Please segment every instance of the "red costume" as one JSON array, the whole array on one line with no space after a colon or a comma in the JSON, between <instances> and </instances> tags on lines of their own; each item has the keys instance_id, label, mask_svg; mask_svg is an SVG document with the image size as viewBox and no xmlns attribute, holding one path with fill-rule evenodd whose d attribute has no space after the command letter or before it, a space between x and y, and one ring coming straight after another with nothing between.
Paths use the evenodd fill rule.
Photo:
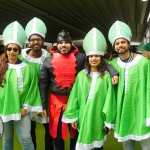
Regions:
<instances>
[{"instance_id":1,"label":"red costume","mask_svg":"<svg viewBox=\"0 0 150 150\"><path fill-rule=\"evenodd\" d=\"M84 67L85 58L86 58L84 54L80 53L79 52L77 48L72 45L72 41L70 36L68 32L64 30L58 34L57 41L58 44L63 44L60 42L65 41L71 44L71 49L68 54L60 54L56 47L51 48L50 52L52 56L49 58L45 59L45 60L42 67L41 72L39 83L41 97L42 99L43 109L46 110L47 106L47 93L49 87L51 92L50 97L49 105L50 115L50 133L54 139L54 144L56 149L63 150L64 150L64 141L67 137L68 133L68 124L62 123L61 118L66 108L66 106L71 89L76 77L77 73L83 69ZM76 141L77 137L77 133L75 137L75 130L72 128L70 128L70 137L72 138L70 143L70 150L74 150L75 148Z\"/></svg>"},{"instance_id":2,"label":"red costume","mask_svg":"<svg viewBox=\"0 0 150 150\"><path fill-rule=\"evenodd\" d=\"M53 73L55 77L54 79L56 82L57 83L56 88L60 90L67 88L71 89L74 82L75 81L76 69L75 69L77 64L76 63L76 59L74 55L77 53L78 53L78 49L76 48L68 54L64 55L63 55L59 53L55 52L55 47L53 47L50 51L53 57L53 58L51 61L52 66L54 70ZM65 108L66 110L66 105L68 101L68 95L50 94L49 108L50 112L50 133L54 139L55 138L57 137L57 133L58 123L60 116L61 112L63 115ZM68 133L68 124L62 122L62 138L64 141L67 137ZM74 138L75 134L75 130L71 127L70 128L70 134L71 138Z\"/></svg>"}]
</instances>

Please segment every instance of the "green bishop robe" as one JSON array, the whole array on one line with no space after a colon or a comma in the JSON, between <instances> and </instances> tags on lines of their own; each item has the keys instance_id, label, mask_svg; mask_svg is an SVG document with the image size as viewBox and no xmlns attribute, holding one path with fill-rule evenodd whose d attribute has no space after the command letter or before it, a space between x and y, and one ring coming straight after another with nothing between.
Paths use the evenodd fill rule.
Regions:
<instances>
[{"instance_id":1,"label":"green bishop robe","mask_svg":"<svg viewBox=\"0 0 150 150\"><path fill-rule=\"evenodd\" d=\"M77 121L78 121L78 126L79 134L77 142L76 147L77 150L90 150L95 147L102 147L106 139L106 134L107 134L104 129L103 130L104 125L109 128L113 128L115 121L116 111L115 106L116 108L116 103L114 91L109 73L105 71L105 74L102 79L99 74L100 73L94 72L91 73L90 77L87 76L87 70L83 70L78 73L77 77L70 94L66 109L62 118L62 121L67 123L71 123Z\"/></svg>"},{"instance_id":2,"label":"green bishop robe","mask_svg":"<svg viewBox=\"0 0 150 150\"><path fill-rule=\"evenodd\" d=\"M150 61L142 56L141 55L137 55L132 61L128 63L124 63L120 58L117 58L110 62L110 63L119 73L119 79L117 95L117 114L115 126L115 135L114 135L118 140L119 142L123 142L128 140L130 139L138 141L145 139L150 138Z\"/></svg>"},{"instance_id":3,"label":"green bishop robe","mask_svg":"<svg viewBox=\"0 0 150 150\"><path fill-rule=\"evenodd\" d=\"M43 63L45 59L46 58L50 57L50 53L44 49L41 49L42 53L41 57L37 58L33 58L28 55L27 52L27 51L31 49L32 48L25 48L27 49L22 49L22 51L19 57L19 59L33 67L38 76L39 77L40 75L40 71L42 67ZM45 123L49 122L49 117L44 118L39 115L37 116L33 117L35 118L32 117L32 120L40 123ZM37 79L37 83L39 82L39 78L38 78ZM49 111L47 111L47 116L50 116L48 115Z\"/></svg>"},{"instance_id":4,"label":"green bishop robe","mask_svg":"<svg viewBox=\"0 0 150 150\"><path fill-rule=\"evenodd\" d=\"M8 64L8 68L5 75L6 81L7 82L2 84L5 86L1 87L0 88L0 115L3 121L3 122L7 122L11 120L20 120L21 118L20 110L22 107L31 113L31 117L33 117L39 113L42 112L42 105L39 90L37 80L37 76L34 71L34 69L30 66L23 62L19 64Z\"/></svg>"}]
</instances>

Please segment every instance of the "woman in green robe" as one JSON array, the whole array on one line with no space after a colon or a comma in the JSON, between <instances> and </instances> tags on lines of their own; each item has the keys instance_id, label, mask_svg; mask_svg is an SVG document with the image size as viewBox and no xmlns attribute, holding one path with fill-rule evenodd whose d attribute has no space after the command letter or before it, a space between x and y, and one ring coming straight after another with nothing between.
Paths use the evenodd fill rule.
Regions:
<instances>
[{"instance_id":1,"label":"woman in green robe","mask_svg":"<svg viewBox=\"0 0 150 150\"><path fill-rule=\"evenodd\" d=\"M104 59L104 55L107 47L105 39L101 32L94 27L86 36L83 42L83 47L85 51L87 58L85 69L78 73L77 77L69 97L68 103L65 112L63 116L62 121L67 123L71 123L73 128L78 128L79 134L76 146L76 150L90 150L94 148L98 150L102 150L107 135L110 129L114 127L115 117L116 114L115 109L116 103L115 98L114 89L111 82L111 78L109 74L106 69L106 64Z\"/></svg>"},{"instance_id":2,"label":"woman in green robe","mask_svg":"<svg viewBox=\"0 0 150 150\"><path fill-rule=\"evenodd\" d=\"M4 49L5 51L0 57L0 117L2 118L4 125L4 130L2 138L3 142L3 150L13 150L13 145L14 127L15 125L18 136L20 142L22 146L23 150L35 150L33 145L32 140L30 133L31 126L30 122L31 118L41 112L42 112L42 106L37 81L37 76L31 66L30 66L18 59L18 57L21 52L21 48L26 40L26 36L23 27L19 23L15 21L6 27L3 33L3 39L5 47Z\"/></svg>"}]
</instances>

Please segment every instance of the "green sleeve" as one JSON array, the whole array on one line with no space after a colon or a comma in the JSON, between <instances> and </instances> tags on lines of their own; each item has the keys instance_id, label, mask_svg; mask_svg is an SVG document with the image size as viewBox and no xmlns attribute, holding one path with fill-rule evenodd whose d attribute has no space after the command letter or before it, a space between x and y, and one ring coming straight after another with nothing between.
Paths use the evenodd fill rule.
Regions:
<instances>
[{"instance_id":1,"label":"green sleeve","mask_svg":"<svg viewBox=\"0 0 150 150\"><path fill-rule=\"evenodd\" d=\"M29 73L29 79L26 80L30 80L30 82L29 86L27 90L29 91L26 92L26 96L24 100L24 104L28 104L27 103L32 107L37 106L41 107L42 105L42 104L39 91L38 82L37 82L38 80L37 79L38 77L34 70L30 65L29 68L30 66Z\"/></svg>"},{"instance_id":2,"label":"green sleeve","mask_svg":"<svg viewBox=\"0 0 150 150\"><path fill-rule=\"evenodd\" d=\"M148 59L148 68L149 69L145 70L146 75L147 73L146 78L147 76L146 81L146 90L145 88L146 94L146 126L150 127L150 62Z\"/></svg>"},{"instance_id":3,"label":"green sleeve","mask_svg":"<svg viewBox=\"0 0 150 150\"><path fill-rule=\"evenodd\" d=\"M107 94L104 106L102 111L103 113L103 114L105 125L106 126L109 128L114 128L115 121L116 117L116 101L115 90L115 86L113 86L111 82L111 78L109 76L106 81L107 87Z\"/></svg>"},{"instance_id":4,"label":"green sleeve","mask_svg":"<svg viewBox=\"0 0 150 150\"><path fill-rule=\"evenodd\" d=\"M65 113L64 111L64 115L62 121L66 123L76 122L74 121L78 120L79 111L78 106L79 108L78 103L78 98L79 94L78 96L78 91L80 91L80 86L79 88L78 84L79 86L78 81L79 80L78 75L71 91L68 102L66 108Z\"/></svg>"}]
</instances>

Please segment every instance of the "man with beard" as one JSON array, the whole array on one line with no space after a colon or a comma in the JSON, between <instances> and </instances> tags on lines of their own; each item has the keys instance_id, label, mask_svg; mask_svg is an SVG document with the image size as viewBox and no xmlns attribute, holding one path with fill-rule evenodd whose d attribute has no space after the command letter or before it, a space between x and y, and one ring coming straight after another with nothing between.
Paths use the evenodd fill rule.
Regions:
<instances>
[{"instance_id":1,"label":"man with beard","mask_svg":"<svg viewBox=\"0 0 150 150\"><path fill-rule=\"evenodd\" d=\"M43 21L35 17L31 20L30 20L26 26L25 30L30 47L22 50L20 57L21 60L27 63L34 68L35 71L39 78L41 68L45 59L46 58L50 56L49 52L42 48L44 44L44 41L47 30L45 25ZM42 123L44 123L43 124L45 128L45 150L53 150L53 140L49 133L48 118L43 118L39 116L36 116L34 121L33 119L31 122L31 134L33 142L35 148L35 150L37 146L36 141L36 136L35 131L36 127L36 123L35 121Z\"/></svg>"},{"instance_id":2,"label":"man with beard","mask_svg":"<svg viewBox=\"0 0 150 150\"><path fill-rule=\"evenodd\" d=\"M52 56L49 58L45 59L42 67L41 72L39 83L40 90L43 106L43 117L46 117L46 110L45 112L47 101L47 89L50 88L51 92L49 100L50 122L49 120L50 132L51 135L54 139L55 150L64 150L64 142L67 138L68 132L68 128L69 126L70 135L71 139L70 150L75 150L75 147L77 138L77 134L75 129L74 129L69 125L68 124L61 121L62 116L65 110L69 95L76 77L77 73L83 69L84 67L85 58L86 58L84 54L80 53L77 47L73 46L72 40L69 33L65 30L63 30L58 34L57 41L57 46L52 47L50 50ZM107 66L109 70L110 73L111 71L111 77L112 77L117 74L118 74L111 66ZM115 84L117 83L117 80L113 80Z\"/></svg>"},{"instance_id":3,"label":"man with beard","mask_svg":"<svg viewBox=\"0 0 150 150\"><path fill-rule=\"evenodd\" d=\"M150 61L145 58L141 55L133 53L129 51L130 43L132 35L131 31L127 24L119 21L116 21L111 27L109 31L109 40L117 53L120 56L109 63L114 66L119 73L119 79L117 95L117 114L114 135L118 140L118 141L122 143L124 150L135 150L135 141L139 141L142 148L142 150L150 150L150 93Z\"/></svg>"}]
</instances>

